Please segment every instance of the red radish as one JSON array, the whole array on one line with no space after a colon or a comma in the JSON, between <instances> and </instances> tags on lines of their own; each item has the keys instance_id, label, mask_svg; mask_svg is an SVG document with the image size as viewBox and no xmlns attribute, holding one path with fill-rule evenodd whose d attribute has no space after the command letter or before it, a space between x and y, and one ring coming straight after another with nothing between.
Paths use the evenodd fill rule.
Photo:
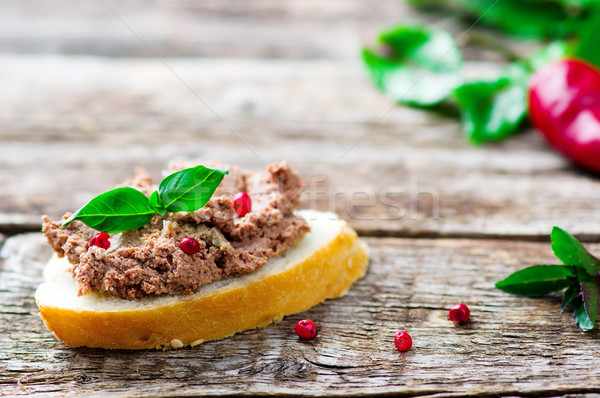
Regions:
<instances>
[{"instance_id":1,"label":"red radish","mask_svg":"<svg viewBox=\"0 0 600 398\"><path fill-rule=\"evenodd\" d=\"M528 102L530 118L534 126L538 128L552 146L579 165L600 174L600 70L585 61L573 58L567 58L550 63L540 69L534 74L529 83Z\"/></svg>"}]
</instances>

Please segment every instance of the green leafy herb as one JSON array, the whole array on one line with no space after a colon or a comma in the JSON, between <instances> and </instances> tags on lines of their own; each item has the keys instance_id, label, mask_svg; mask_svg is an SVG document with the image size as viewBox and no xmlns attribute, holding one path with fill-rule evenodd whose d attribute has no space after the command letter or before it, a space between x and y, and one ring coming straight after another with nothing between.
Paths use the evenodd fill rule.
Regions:
<instances>
[{"instance_id":1,"label":"green leafy herb","mask_svg":"<svg viewBox=\"0 0 600 398\"><path fill-rule=\"evenodd\" d=\"M578 300L574 305L574 317L577 324L578 324L582 331L588 331L594 328L594 323L590 319L589 315L587 313L582 300Z\"/></svg>"},{"instance_id":2,"label":"green leafy herb","mask_svg":"<svg viewBox=\"0 0 600 398\"><path fill-rule=\"evenodd\" d=\"M552 243L552 249L557 257L565 264L575 265L583 267L590 276L595 277L600 270L600 260L588 252L577 239L567 232L560 228L555 226L552 231L551 237Z\"/></svg>"},{"instance_id":3,"label":"green leafy herb","mask_svg":"<svg viewBox=\"0 0 600 398\"><path fill-rule=\"evenodd\" d=\"M441 29L425 25L400 25L391 30L383 32L379 37L378 48L374 50L365 48L362 54L364 62L376 86L394 101L411 105L424 106L437 104L449 96L454 88L462 84L462 78L460 74L462 59L461 54L455 44L451 35Z\"/></svg>"},{"instance_id":4,"label":"green leafy herb","mask_svg":"<svg viewBox=\"0 0 600 398\"><path fill-rule=\"evenodd\" d=\"M570 267L562 265L537 265L523 269L512 274L502 281L498 282L495 286L500 289L509 293L533 297L540 296L552 292L561 290L576 283L574 270Z\"/></svg>"},{"instance_id":5,"label":"green leafy herb","mask_svg":"<svg viewBox=\"0 0 600 398\"><path fill-rule=\"evenodd\" d=\"M193 211L204 206L212 196L216 188L217 188L228 171L208 168L203 166L198 166L193 168L181 170L170 175L161 181L156 197L152 202L156 201L161 211L164 209L169 212Z\"/></svg>"},{"instance_id":6,"label":"green leafy herb","mask_svg":"<svg viewBox=\"0 0 600 398\"><path fill-rule=\"evenodd\" d=\"M79 220L90 227L103 232L112 233L121 232L125 230L138 228L144 225L153 218L156 212L148 203L148 198L142 193L134 188L126 187L121 187L104 193L96 197L74 213L63 223L63 227L75 220Z\"/></svg>"},{"instance_id":7,"label":"green leafy herb","mask_svg":"<svg viewBox=\"0 0 600 398\"><path fill-rule=\"evenodd\" d=\"M159 213L161 216L165 214L167 210L160 198L158 191L154 191L150 196L148 199L149 201L150 206L155 210L155 212Z\"/></svg>"},{"instance_id":8,"label":"green leafy herb","mask_svg":"<svg viewBox=\"0 0 600 398\"><path fill-rule=\"evenodd\" d=\"M565 311L565 310L581 292L580 289L579 285L575 284L573 284L566 289L563 295L563 297L561 307L561 313Z\"/></svg>"},{"instance_id":9,"label":"green leafy herb","mask_svg":"<svg viewBox=\"0 0 600 398\"><path fill-rule=\"evenodd\" d=\"M445 12L449 9L469 14L479 22L497 27L520 36L539 38L551 38L556 40L525 57L506 45L505 40L496 40L494 36L478 33L476 29L469 29L469 34L464 36L471 45L475 44L500 53L513 62L495 78L464 81L461 54L450 34L432 25L400 25L380 33L375 47L362 49L362 58L375 85L394 101L405 104L424 107L435 106L447 99L451 99L446 104L457 107L461 115L463 134L474 144L502 140L518 132L527 123L527 88L530 77L537 69L554 60L573 55L587 60L600 67L600 53L597 49L597 39L600 35L600 0L408 0L416 6L430 6L429 10Z\"/></svg>"},{"instance_id":10,"label":"green leafy herb","mask_svg":"<svg viewBox=\"0 0 600 398\"><path fill-rule=\"evenodd\" d=\"M517 132L527 113L527 105L526 94L529 75L526 69L520 64L515 64L498 79L487 81L478 81L466 83L455 90L455 96L461 110L461 115L464 133L472 143L479 144L488 141L496 141L501 140Z\"/></svg>"},{"instance_id":11,"label":"green leafy herb","mask_svg":"<svg viewBox=\"0 0 600 398\"><path fill-rule=\"evenodd\" d=\"M522 295L530 297L534 297L566 288L563 294L561 313L572 303L574 307L574 316L577 323L584 332L593 329L596 319L598 307L600 303L600 276L597 271L600 267L598 259L590 254L573 236L560 228L554 226L551 237L553 252L565 265L538 265L525 268L510 275L505 279L496 283L496 287L509 293Z\"/></svg>"},{"instance_id":12,"label":"green leafy herb","mask_svg":"<svg viewBox=\"0 0 600 398\"><path fill-rule=\"evenodd\" d=\"M595 324L598 302L600 295L600 287L596 281L582 281L581 284L581 289L584 306L586 313L587 313L593 326Z\"/></svg>"},{"instance_id":13,"label":"green leafy herb","mask_svg":"<svg viewBox=\"0 0 600 398\"><path fill-rule=\"evenodd\" d=\"M130 187L117 188L99 195L71 215L62 225L67 226L74 220L78 220L99 231L112 234L142 227L146 224L158 213L163 215L167 212L194 211L204 206L208 201L228 171L208 168L202 165L182 170L167 176L161 183L158 191L153 192L149 198L139 191Z\"/></svg>"}]
</instances>

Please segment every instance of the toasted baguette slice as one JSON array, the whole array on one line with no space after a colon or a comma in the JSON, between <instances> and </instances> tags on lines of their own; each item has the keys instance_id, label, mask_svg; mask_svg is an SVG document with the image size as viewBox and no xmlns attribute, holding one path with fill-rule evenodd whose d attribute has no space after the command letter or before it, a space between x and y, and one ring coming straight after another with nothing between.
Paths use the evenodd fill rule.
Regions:
<instances>
[{"instance_id":1,"label":"toasted baguette slice","mask_svg":"<svg viewBox=\"0 0 600 398\"><path fill-rule=\"evenodd\" d=\"M77 290L67 259L53 257L44 270L44 283L37 289L35 297L43 320L48 328L61 340L71 347L84 346L112 349L178 348L188 345L194 346L205 341L221 339L242 331L281 321L284 316L304 311L326 299L334 298L346 293L352 283L364 275L368 261L366 247L348 225L334 214L311 211L299 211L298 215L306 219L312 229L300 242L252 273L220 280L202 287L194 295L164 296L128 300L96 292L77 297Z\"/></svg>"}]
</instances>

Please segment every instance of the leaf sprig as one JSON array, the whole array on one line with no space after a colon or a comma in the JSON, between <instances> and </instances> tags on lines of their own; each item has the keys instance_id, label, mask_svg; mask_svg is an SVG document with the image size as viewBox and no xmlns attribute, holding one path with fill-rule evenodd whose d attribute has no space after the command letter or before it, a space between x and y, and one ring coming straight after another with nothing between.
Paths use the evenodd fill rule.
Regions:
<instances>
[{"instance_id":1,"label":"leaf sprig","mask_svg":"<svg viewBox=\"0 0 600 398\"><path fill-rule=\"evenodd\" d=\"M405 105L421 107L435 107L441 104L460 113L464 135L473 144L478 145L486 142L503 140L519 132L527 122L527 92L529 80L535 70L552 61L569 56L577 56L600 67L600 54L597 50L597 38L600 33L600 3L590 0L532 0L525 2L518 0L495 1L491 0L410 0L414 5L430 5L437 9L449 4L475 16L478 20L524 37L552 38L559 39L547 45L540 45L537 51L524 56L514 52L502 42L473 30L467 37L470 42L503 53L513 62L493 77L473 80L465 79L461 52L455 39L447 32L432 25L404 23L380 32L374 46L362 48L363 62L374 84L391 100Z\"/></svg>"},{"instance_id":2,"label":"leaf sprig","mask_svg":"<svg viewBox=\"0 0 600 398\"><path fill-rule=\"evenodd\" d=\"M150 221L157 213L163 215L167 212L194 211L204 206L210 199L226 174L228 174L228 170L213 169L200 165L195 167L184 169L171 174L162 180L157 191L155 191L148 197L141 192L131 187L121 187L108 191L94 198L71 215L61 226L68 226L73 220L78 220L90 227L99 231L112 234L142 227Z\"/></svg>"},{"instance_id":3,"label":"leaf sprig","mask_svg":"<svg viewBox=\"0 0 600 398\"><path fill-rule=\"evenodd\" d=\"M510 275L505 279L496 283L496 287L509 293L531 297L535 297L564 289L561 311L562 313L569 305L573 304L575 321L584 332L594 328L600 296L600 259L589 253L575 237L558 227L554 227L551 234L552 246L555 255L562 261L564 265L533 265Z\"/></svg>"},{"instance_id":4,"label":"leaf sprig","mask_svg":"<svg viewBox=\"0 0 600 398\"><path fill-rule=\"evenodd\" d=\"M381 91L394 101L415 106L430 106L438 104L446 98L452 90L461 85L463 79L461 75L462 57L460 51L456 46L452 37L449 33L432 25L418 24L406 24L397 26L380 34L378 40L379 47L375 49L363 48L362 56L373 81Z\"/></svg>"}]
</instances>

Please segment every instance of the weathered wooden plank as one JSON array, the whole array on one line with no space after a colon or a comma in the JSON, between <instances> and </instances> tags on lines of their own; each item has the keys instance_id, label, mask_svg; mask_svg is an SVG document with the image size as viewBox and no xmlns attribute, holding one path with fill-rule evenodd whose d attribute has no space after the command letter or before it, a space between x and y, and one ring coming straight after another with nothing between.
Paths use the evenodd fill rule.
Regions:
<instances>
[{"instance_id":1,"label":"weathered wooden plank","mask_svg":"<svg viewBox=\"0 0 600 398\"><path fill-rule=\"evenodd\" d=\"M356 56L361 36L405 18L414 18L415 12L403 2L392 0L369 2L358 0L321 2L314 0L264 0L248 2L242 1L182 1L142 1L122 2L107 0L74 4L64 1L56 3L45 0L33 0L14 2L3 0L0 5L3 11L0 15L0 52L35 53L90 54L108 56L172 56L326 58L351 58Z\"/></svg>"},{"instance_id":2,"label":"weathered wooden plank","mask_svg":"<svg viewBox=\"0 0 600 398\"><path fill-rule=\"evenodd\" d=\"M138 352L70 349L55 340L42 324L33 301L33 293L41 278L41 268L50 253L39 233L11 237L4 245L0 277L0 382L3 394L58 396L65 394L148 396L221 395L238 394L361 396L367 394L383 394L449 396L527 395L550 396L574 393L600 393L600 369L596 365L600 347L597 343L598 332L581 333L568 313L560 314L560 297L532 299L508 295L494 288L493 283L525 265L555 261L548 244L507 241L434 239L369 239L372 260L368 274L352 288L347 296L324 303L305 313L286 318L279 324L243 333L223 341L205 343L191 350ZM313 319L320 327L318 339L311 342L298 341L293 332L295 321L306 317ZM464 327L456 327L447 320L447 309L457 302L466 302L472 310L472 321ZM400 354L393 346L394 332L403 328L413 335L414 345L411 351ZM600 245L590 245L592 251L600 252Z\"/></svg>"},{"instance_id":3,"label":"weathered wooden plank","mask_svg":"<svg viewBox=\"0 0 600 398\"><path fill-rule=\"evenodd\" d=\"M342 61L291 61L170 59L164 64L158 60L111 60L89 57L4 56L0 56L0 154L0 224L4 231L26 228L37 229L40 215L47 212L54 217L77 208L87 200L129 176L136 166L145 166L158 178L161 169L173 158L216 159L262 169L269 161L288 160L305 178L308 187L304 206L335 210L365 234L407 236L499 236L538 239L546 237L555 224L592 240L600 236L600 214L595 210L600 192L600 181L574 168L550 149L533 131L502 143L475 148L466 143L455 120L438 115L391 104L371 86L359 64ZM469 63L470 75L490 73L494 67L486 63Z\"/></svg>"},{"instance_id":4,"label":"weathered wooden plank","mask_svg":"<svg viewBox=\"0 0 600 398\"><path fill-rule=\"evenodd\" d=\"M355 59L361 46L372 41L379 30L403 22L428 21L449 30L463 45L469 41L464 33L470 31L474 21L462 20L435 13L422 13L407 5L405 1L387 0L372 2L357 0L333 0L326 3L314 0L262 0L249 2L241 1L186 1L118 2L111 0L73 4L65 1L30 0L17 2L2 0L0 6L3 11L0 15L0 52L14 53L79 54L124 57L180 56L290 58ZM464 50L466 59L502 59L502 55L471 45L466 45ZM495 38L518 53L527 53L535 44L500 37Z\"/></svg>"}]
</instances>

